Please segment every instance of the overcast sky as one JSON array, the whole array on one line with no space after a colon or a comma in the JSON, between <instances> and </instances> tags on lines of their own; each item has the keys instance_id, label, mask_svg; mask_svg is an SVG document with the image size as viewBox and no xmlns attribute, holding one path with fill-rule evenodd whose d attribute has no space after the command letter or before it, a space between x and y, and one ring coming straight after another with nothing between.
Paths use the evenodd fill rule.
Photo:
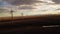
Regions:
<instances>
[{"instance_id":1,"label":"overcast sky","mask_svg":"<svg viewBox=\"0 0 60 34\"><path fill-rule=\"evenodd\" d=\"M5 5L9 4L16 5L27 4L31 4L38 3L40 0L39 1L37 0L0 0L0 5L1 5L5 4L3 5L7 4ZM54 2L58 4L60 3L60 0L42 0L43 1L50 1Z\"/></svg>"},{"instance_id":2,"label":"overcast sky","mask_svg":"<svg viewBox=\"0 0 60 34\"><path fill-rule=\"evenodd\" d=\"M13 5L11 6L20 5L29 5L42 2L52 3L53 2L57 4L60 4L60 0L0 0L0 6L8 6ZM23 6L18 9L35 9L31 6ZM40 6L40 5L39 4L39 6Z\"/></svg>"}]
</instances>

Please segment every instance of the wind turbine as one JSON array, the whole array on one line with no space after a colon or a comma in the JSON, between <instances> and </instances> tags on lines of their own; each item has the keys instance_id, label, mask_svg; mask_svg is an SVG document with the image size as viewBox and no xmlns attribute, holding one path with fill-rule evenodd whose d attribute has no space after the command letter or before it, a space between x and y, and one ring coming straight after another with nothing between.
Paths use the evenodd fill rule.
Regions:
<instances>
[{"instance_id":1,"label":"wind turbine","mask_svg":"<svg viewBox=\"0 0 60 34\"><path fill-rule=\"evenodd\" d=\"M11 12L10 10L12 21L11 21L13 24L13 12L14 12L11 7Z\"/></svg>"}]
</instances>

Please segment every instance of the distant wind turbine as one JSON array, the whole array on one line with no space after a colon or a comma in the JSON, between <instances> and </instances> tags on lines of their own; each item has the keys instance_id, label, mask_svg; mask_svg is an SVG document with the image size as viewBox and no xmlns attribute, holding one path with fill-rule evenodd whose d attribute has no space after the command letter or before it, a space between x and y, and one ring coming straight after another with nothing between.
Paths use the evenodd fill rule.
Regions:
<instances>
[{"instance_id":1,"label":"distant wind turbine","mask_svg":"<svg viewBox=\"0 0 60 34\"><path fill-rule=\"evenodd\" d=\"M12 21L11 21L13 24L13 13L14 11L12 9L12 7L10 13L11 13Z\"/></svg>"}]
</instances>

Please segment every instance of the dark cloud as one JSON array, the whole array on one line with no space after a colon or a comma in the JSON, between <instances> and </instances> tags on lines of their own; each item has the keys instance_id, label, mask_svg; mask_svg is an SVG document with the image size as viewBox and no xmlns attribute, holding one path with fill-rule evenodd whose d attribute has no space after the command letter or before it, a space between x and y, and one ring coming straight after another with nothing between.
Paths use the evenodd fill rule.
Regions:
<instances>
[{"instance_id":1,"label":"dark cloud","mask_svg":"<svg viewBox=\"0 0 60 34\"><path fill-rule=\"evenodd\" d=\"M60 0L51 0L57 4L60 4Z\"/></svg>"},{"instance_id":2,"label":"dark cloud","mask_svg":"<svg viewBox=\"0 0 60 34\"><path fill-rule=\"evenodd\" d=\"M9 3L13 5L20 5L24 4L31 5L29 4L39 3L43 1L33 0L4 0L2 1L7 1ZM60 4L60 0L51 0L57 4Z\"/></svg>"},{"instance_id":3,"label":"dark cloud","mask_svg":"<svg viewBox=\"0 0 60 34\"><path fill-rule=\"evenodd\" d=\"M33 0L5 0L3 1L8 1L6 2L13 4L11 5L16 5L27 4L33 4L41 1Z\"/></svg>"},{"instance_id":4,"label":"dark cloud","mask_svg":"<svg viewBox=\"0 0 60 34\"><path fill-rule=\"evenodd\" d=\"M28 9L28 10L31 9L36 9L31 6L23 6L18 8L19 9L25 9L23 10Z\"/></svg>"}]
</instances>

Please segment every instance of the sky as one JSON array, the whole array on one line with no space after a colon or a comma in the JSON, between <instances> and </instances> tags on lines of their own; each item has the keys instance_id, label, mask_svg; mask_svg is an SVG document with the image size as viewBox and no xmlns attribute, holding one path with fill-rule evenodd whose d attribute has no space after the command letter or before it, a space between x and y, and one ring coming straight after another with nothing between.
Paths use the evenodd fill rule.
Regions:
<instances>
[{"instance_id":1,"label":"sky","mask_svg":"<svg viewBox=\"0 0 60 34\"><path fill-rule=\"evenodd\" d=\"M55 4L60 4L60 0L57 0L57 1L56 0L0 0L0 7L6 7L6 6L16 6L16 5L32 5L32 4L39 3L39 2L55 3ZM43 4L43 6L41 6L40 5L35 7L40 7L39 10L42 7L42 9L46 9L47 8L47 9L50 7L51 8L51 6ZM32 9L32 6L21 6L21 7L19 6L19 8L18 9ZM46 7L45 6L46 6ZM44 8L45 7L45 8Z\"/></svg>"},{"instance_id":2,"label":"sky","mask_svg":"<svg viewBox=\"0 0 60 34\"><path fill-rule=\"evenodd\" d=\"M58 4L60 3L60 0L0 0L0 5L7 5L11 4L12 5L18 5L27 4L28 5L36 3L43 1L44 2L54 2Z\"/></svg>"},{"instance_id":3,"label":"sky","mask_svg":"<svg viewBox=\"0 0 60 34\"><path fill-rule=\"evenodd\" d=\"M12 5L6 1L0 0L0 7L4 7Z\"/></svg>"},{"instance_id":4,"label":"sky","mask_svg":"<svg viewBox=\"0 0 60 34\"><path fill-rule=\"evenodd\" d=\"M60 0L0 0L0 7L7 7L8 6L10 8L10 5L12 9L16 11L14 12L15 16L17 16L20 15L21 12L27 15L32 15L32 14L41 14L42 13L43 14L44 13L44 14L48 14L48 13L54 13L54 12L51 12L52 11L59 9L60 10ZM17 15L17 14L19 14ZM12 7L13 7L13 8ZM7 8L8 9L8 8ZM49 12L50 11L50 12ZM8 13L9 14L9 13Z\"/></svg>"},{"instance_id":5,"label":"sky","mask_svg":"<svg viewBox=\"0 0 60 34\"><path fill-rule=\"evenodd\" d=\"M32 4L38 1L36 0L0 0L0 5L7 4L7 3L13 5L17 5L28 4Z\"/></svg>"}]
</instances>

